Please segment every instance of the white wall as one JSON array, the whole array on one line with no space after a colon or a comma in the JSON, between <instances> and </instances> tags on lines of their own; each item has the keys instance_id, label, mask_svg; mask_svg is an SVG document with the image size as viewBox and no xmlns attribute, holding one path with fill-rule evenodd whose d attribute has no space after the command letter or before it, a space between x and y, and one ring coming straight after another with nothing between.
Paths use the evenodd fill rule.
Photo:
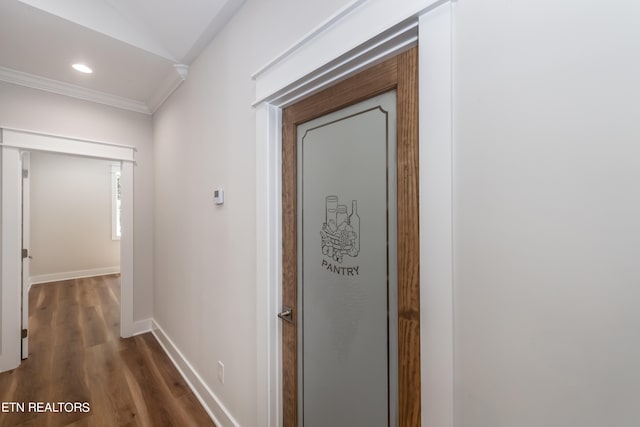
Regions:
<instances>
[{"instance_id":1,"label":"white wall","mask_svg":"<svg viewBox=\"0 0 640 427\"><path fill-rule=\"evenodd\" d=\"M20 129L84 139L103 141L132 146L136 147L134 220L135 224L134 246L135 250L135 259L134 320L151 318L152 310L153 263L152 252L153 187L152 120L150 116L118 109L6 83L0 81L0 127Z\"/></svg>"},{"instance_id":2,"label":"white wall","mask_svg":"<svg viewBox=\"0 0 640 427\"><path fill-rule=\"evenodd\" d=\"M640 191L640 109L640 55L640 3L629 0L610 2L576 0L552 1L461 0L455 5L454 40L455 322L456 423L457 427L630 426L638 425L640 385Z\"/></svg>"},{"instance_id":3,"label":"white wall","mask_svg":"<svg viewBox=\"0 0 640 427\"><path fill-rule=\"evenodd\" d=\"M112 215L111 162L103 160L34 152L31 156L30 193L31 207L31 234L30 251L33 258L30 265L32 281L47 280L47 277L64 276L72 277L82 271L118 269L120 264L120 247L119 240L112 240Z\"/></svg>"},{"instance_id":4,"label":"white wall","mask_svg":"<svg viewBox=\"0 0 640 427\"><path fill-rule=\"evenodd\" d=\"M294 0L259 1L249 0L192 66L186 81L154 116L155 202L155 270L154 317L203 378L224 405L242 426L255 426L258 422L256 412L256 373L255 198L255 112L251 107L254 97L254 85L250 75L342 6L346 1L301 2ZM217 184L225 188L225 203L221 208L213 205L213 189ZM225 363L225 385L217 381L217 359Z\"/></svg>"},{"instance_id":5,"label":"white wall","mask_svg":"<svg viewBox=\"0 0 640 427\"><path fill-rule=\"evenodd\" d=\"M640 179L640 123L638 119L640 31L636 23L640 8L636 2L554 1L458 0L454 15L454 118L455 412L457 427L633 426L640 415L635 397L640 393L640 275L636 259L640 251L640 196L636 184ZM156 115L153 124L155 173L152 187L151 121L148 117L0 83L0 125L136 145L136 319L151 314L151 221L153 217L155 269L154 317L242 426L256 426L256 420L255 203L253 84L248 75L340 7L345 1L310 2L249 0L191 68L189 78ZM226 204L216 209L211 200L214 185L225 186ZM216 360L225 362L225 386L216 381ZM155 195L153 216L151 188Z\"/></svg>"}]
</instances>

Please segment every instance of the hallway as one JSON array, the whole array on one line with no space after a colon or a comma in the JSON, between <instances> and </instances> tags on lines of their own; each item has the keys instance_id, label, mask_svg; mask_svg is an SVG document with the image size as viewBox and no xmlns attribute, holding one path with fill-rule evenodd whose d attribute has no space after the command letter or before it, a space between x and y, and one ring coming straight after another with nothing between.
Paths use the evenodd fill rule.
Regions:
<instances>
[{"instance_id":1,"label":"hallway","mask_svg":"<svg viewBox=\"0 0 640 427\"><path fill-rule=\"evenodd\" d=\"M0 426L201 426L214 425L209 417L151 333L125 339L120 339L119 275L110 275L33 286L30 291L29 357L17 369L0 374L0 402L24 402L25 412L0 412ZM90 412L40 412L28 410L29 402L40 402L56 404L60 402L89 402Z\"/></svg>"}]
</instances>

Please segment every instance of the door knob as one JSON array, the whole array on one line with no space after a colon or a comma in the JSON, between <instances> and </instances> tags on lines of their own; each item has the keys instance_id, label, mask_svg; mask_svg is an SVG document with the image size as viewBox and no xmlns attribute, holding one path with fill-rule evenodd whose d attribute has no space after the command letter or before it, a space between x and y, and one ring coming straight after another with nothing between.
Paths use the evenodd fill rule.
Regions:
<instances>
[{"instance_id":1,"label":"door knob","mask_svg":"<svg viewBox=\"0 0 640 427\"><path fill-rule=\"evenodd\" d=\"M293 313L292 308L285 305L283 305L283 311L277 315L279 318L289 323L294 323L293 320L292 315Z\"/></svg>"}]
</instances>

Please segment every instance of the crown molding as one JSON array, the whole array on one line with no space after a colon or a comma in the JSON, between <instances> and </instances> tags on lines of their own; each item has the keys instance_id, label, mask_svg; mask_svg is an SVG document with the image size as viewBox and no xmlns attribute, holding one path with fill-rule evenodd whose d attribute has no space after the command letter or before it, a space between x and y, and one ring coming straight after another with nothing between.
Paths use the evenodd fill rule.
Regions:
<instances>
[{"instance_id":1,"label":"crown molding","mask_svg":"<svg viewBox=\"0 0 640 427\"><path fill-rule=\"evenodd\" d=\"M123 109L145 114L151 114L152 112L146 103L128 98L106 93L59 81L3 67L0 67L0 81L58 94Z\"/></svg>"},{"instance_id":2,"label":"crown molding","mask_svg":"<svg viewBox=\"0 0 640 427\"><path fill-rule=\"evenodd\" d=\"M184 64L174 64L173 69L167 76L156 91L154 95L149 99L147 103L152 114L156 112L157 110L168 98L186 79L188 74L189 66Z\"/></svg>"}]
</instances>

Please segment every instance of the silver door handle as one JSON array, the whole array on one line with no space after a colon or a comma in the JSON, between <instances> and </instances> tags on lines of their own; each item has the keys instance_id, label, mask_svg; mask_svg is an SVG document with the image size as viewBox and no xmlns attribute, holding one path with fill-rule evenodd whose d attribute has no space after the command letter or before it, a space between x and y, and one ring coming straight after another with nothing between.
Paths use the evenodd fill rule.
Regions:
<instances>
[{"instance_id":1,"label":"silver door handle","mask_svg":"<svg viewBox=\"0 0 640 427\"><path fill-rule=\"evenodd\" d=\"M293 313L292 308L285 305L283 305L283 311L277 315L279 318L289 323L294 323L293 320L292 315Z\"/></svg>"}]
</instances>

